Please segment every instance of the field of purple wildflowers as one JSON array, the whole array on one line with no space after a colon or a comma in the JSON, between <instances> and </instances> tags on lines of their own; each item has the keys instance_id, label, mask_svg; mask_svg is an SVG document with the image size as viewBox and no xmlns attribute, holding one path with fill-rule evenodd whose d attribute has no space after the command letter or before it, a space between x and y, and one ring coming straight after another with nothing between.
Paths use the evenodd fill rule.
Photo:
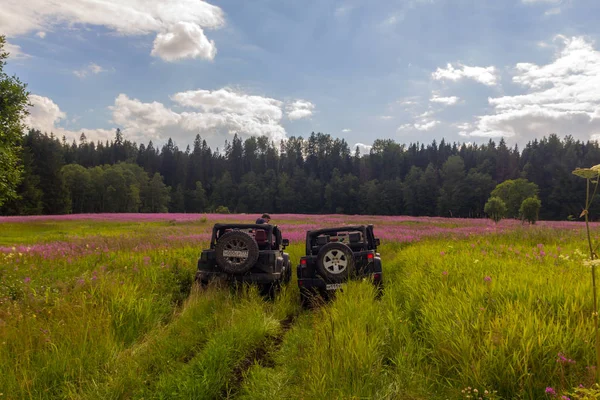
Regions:
<instances>
[{"instance_id":1,"label":"field of purple wildflowers","mask_svg":"<svg viewBox=\"0 0 600 400\"><path fill-rule=\"evenodd\" d=\"M289 249L294 265L302 254L305 232L310 229L343 224L372 223L382 241L381 252L384 261L385 293L378 301L369 282L350 282L334 301L307 312L300 308L295 280L272 301L264 301L252 287L235 291L215 285L201 291L192 280L199 252L207 245L213 223L225 221L254 222L255 215L187 214L106 214L0 218L0 399L43 398L170 398L315 399L319 398L444 399L453 398L512 399L577 398L592 385L595 370L589 270L582 262L585 257L584 226L578 222L540 222L532 227L510 219L495 224L489 220L335 215L272 215L292 245Z\"/></svg>"}]
</instances>

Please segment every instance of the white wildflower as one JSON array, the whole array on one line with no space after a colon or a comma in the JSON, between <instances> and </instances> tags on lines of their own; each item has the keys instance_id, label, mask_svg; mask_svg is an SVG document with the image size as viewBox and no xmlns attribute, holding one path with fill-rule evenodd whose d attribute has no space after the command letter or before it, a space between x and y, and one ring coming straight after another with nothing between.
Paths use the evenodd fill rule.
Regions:
<instances>
[{"instance_id":1,"label":"white wildflower","mask_svg":"<svg viewBox=\"0 0 600 400\"><path fill-rule=\"evenodd\" d=\"M600 266L600 259L595 259L593 260L585 260L583 261L583 265L587 267Z\"/></svg>"}]
</instances>

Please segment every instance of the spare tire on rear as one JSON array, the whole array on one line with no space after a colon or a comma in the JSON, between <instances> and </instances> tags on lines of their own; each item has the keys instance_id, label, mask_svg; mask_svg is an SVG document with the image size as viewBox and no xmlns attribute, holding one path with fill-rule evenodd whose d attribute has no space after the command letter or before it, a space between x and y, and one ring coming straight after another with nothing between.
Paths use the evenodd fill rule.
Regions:
<instances>
[{"instance_id":1,"label":"spare tire on rear","mask_svg":"<svg viewBox=\"0 0 600 400\"><path fill-rule=\"evenodd\" d=\"M330 242L323 246L320 250L317 256L317 268L321 275L329 281L338 283L346 281L350 275L354 273L354 259L352 250L345 244L337 242Z\"/></svg>"},{"instance_id":2,"label":"spare tire on rear","mask_svg":"<svg viewBox=\"0 0 600 400\"><path fill-rule=\"evenodd\" d=\"M231 274L242 274L246 272L257 262L259 255L259 250L257 242L248 233L240 231L232 231L224 234L218 239L215 248L215 253L217 265L225 272Z\"/></svg>"}]
</instances>

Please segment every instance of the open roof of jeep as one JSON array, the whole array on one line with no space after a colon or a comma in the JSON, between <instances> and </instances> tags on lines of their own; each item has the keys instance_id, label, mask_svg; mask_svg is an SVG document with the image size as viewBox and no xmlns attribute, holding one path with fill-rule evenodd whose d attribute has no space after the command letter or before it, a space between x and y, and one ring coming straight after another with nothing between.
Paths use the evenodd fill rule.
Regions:
<instances>
[{"instance_id":1,"label":"open roof of jeep","mask_svg":"<svg viewBox=\"0 0 600 400\"><path fill-rule=\"evenodd\" d=\"M213 231L210 245L211 249L215 249L216 242L220 236L229 231L234 230L239 230L249 232L255 232L262 229L266 234L266 241L273 244L273 247L278 248L281 246L283 241L281 232L277 225L265 224L255 224L233 223L221 224L223 223L216 223L213 227Z\"/></svg>"},{"instance_id":2,"label":"open roof of jeep","mask_svg":"<svg viewBox=\"0 0 600 400\"><path fill-rule=\"evenodd\" d=\"M373 225L369 224L370 225L351 225L326 228L308 231L306 237L306 254L314 254L323 243L318 243L320 237L329 236L334 236L339 237L341 233L361 232L358 238L356 236L348 235L349 243L347 243L354 251L359 250L376 250L377 246L377 243L373 233ZM327 242L329 242L329 238L327 238Z\"/></svg>"}]
</instances>

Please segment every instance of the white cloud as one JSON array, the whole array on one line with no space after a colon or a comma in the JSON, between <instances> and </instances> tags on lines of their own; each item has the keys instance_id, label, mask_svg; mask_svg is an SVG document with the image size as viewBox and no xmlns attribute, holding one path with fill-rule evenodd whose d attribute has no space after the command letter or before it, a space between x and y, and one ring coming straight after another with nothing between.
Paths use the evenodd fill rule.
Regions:
<instances>
[{"instance_id":1,"label":"white cloud","mask_svg":"<svg viewBox=\"0 0 600 400\"><path fill-rule=\"evenodd\" d=\"M102 1L90 0L63 0L58 2L43 0L4 0L0 17L0 25L7 36L23 35L33 31L43 32L65 24L70 26L85 25L103 26L122 35L145 35L153 33L157 34L153 51L159 56L165 55L167 61L188 57L204 56L215 53L214 44L204 36L203 29L217 29L225 24L224 13L220 8L200 0L174 0L167 2L160 0L106 0Z\"/></svg>"},{"instance_id":2,"label":"white cloud","mask_svg":"<svg viewBox=\"0 0 600 400\"><path fill-rule=\"evenodd\" d=\"M311 102L304 100L297 100L292 103L286 105L286 112L288 119L293 120L309 117L311 116L315 107Z\"/></svg>"},{"instance_id":3,"label":"white cloud","mask_svg":"<svg viewBox=\"0 0 600 400\"><path fill-rule=\"evenodd\" d=\"M529 63L518 63L515 68L514 82L523 86L527 92L521 95L497 97L489 99L489 104L494 107L495 113L478 117L475 129L467 133L469 136L492 137L506 136L523 141L551 133L568 134L581 138L589 138L600 133L600 52L595 49L590 41L582 37L567 38L559 36L562 45L552 62L542 66Z\"/></svg>"},{"instance_id":4,"label":"white cloud","mask_svg":"<svg viewBox=\"0 0 600 400\"><path fill-rule=\"evenodd\" d=\"M351 129L345 128L346 129L342 129L341 132L343 133L347 133L351 132Z\"/></svg>"},{"instance_id":5,"label":"white cloud","mask_svg":"<svg viewBox=\"0 0 600 400\"><path fill-rule=\"evenodd\" d=\"M230 134L239 133L256 136L264 135L277 142L286 137L286 132L281 123L284 115L284 102L271 98L246 94L227 88L213 91L198 90L175 93L171 98L174 104L186 110L179 112L160 102L146 102L121 94L117 96L113 105L109 107L112 113L112 123L121 128L124 134L131 140L139 142L150 140L163 140L170 136L174 139L188 142L191 137L199 132L204 138L222 134ZM27 125L47 132L53 132L58 136L64 135L71 139L78 139L82 130L90 140L104 140L112 138L114 134L112 130L96 129L68 130L60 126L61 121L68 121L67 116L51 99L33 94L31 100L33 107L27 121ZM308 103L302 99L298 101Z\"/></svg>"},{"instance_id":6,"label":"white cloud","mask_svg":"<svg viewBox=\"0 0 600 400\"><path fill-rule=\"evenodd\" d=\"M382 115L378 117L383 120L388 120L393 119L393 116L387 115Z\"/></svg>"},{"instance_id":7,"label":"white cloud","mask_svg":"<svg viewBox=\"0 0 600 400\"><path fill-rule=\"evenodd\" d=\"M453 105L457 104L460 99L458 99L460 98L455 96L445 97L441 97L437 95L433 95L430 101L436 103L447 105Z\"/></svg>"},{"instance_id":8,"label":"white cloud","mask_svg":"<svg viewBox=\"0 0 600 400\"><path fill-rule=\"evenodd\" d=\"M4 47L4 51L8 52L9 54L9 59L15 59L13 60L30 58L31 56L27 54L22 51L20 46L7 42L5 42Z\"/></svg>"},{"instance_id":9,"label":"white cloud","mask_svg":"<svg viewBox=\"0 0 600 400\"><path fill-rule=\"evenodd\" d=\"M42 39L44 39L46 36L46 32L42 31L40 31L36 33L36 36Z\"/></svg>"},{"instance_id":10,"label":"white cloud","mask_svg":"<svg viewBox=\"0 0 600 400\"><path fill-rule=\"evenodd\" d=\"M421 123L418 123L414 124L414 128L420 131L428 131L432 129L440 123L440 121L434 120L432 121L425 122Z\"/></svg>"},{"instance_id":11,"label":"white cloud","mask_svg":"<svg viewBox=\"0 0 600 400\"><path fill-rule=\"evenodd\" d=\"M102 72L106 72L106 69L105 69L98 65L94 63L91 63L86 66L78 70L73 71L73 74L82 79L91 74L95 75L98 74Z\"/></svg>"},{"instance_id":12,"label":"white cloud","mask_svg":"<svg viewBox=\"0 0 600 400\"><path fill-rule=\"evenodd\" d=\"M344 6L340 6L335 9L334 14L336 18L340 18L343 17L352 11L355 7L351 5L342 5Z\"/></svg>"},{"instance_id":13,"label":"white cloud","mask_svg":"<svg viewBox=\"0 0 600 400\"><path fill-rule=\"evenodd\" d=\"M61 121L67 119L67 114L60 110L59 106L47 97L31 94L29 99L32 106L29 109L29 114L25 120L25 125L32 128L48 133L52 132L55 136L60 137L64 136L69 140L78 139L81 133L84 132L89 140L105 140L114 137L114 132L110 130L100 129L83 129L76 131L68 130L58 125Z\"/></svg>"},{"instance_id":14,"label":"white cloud","mask_svg":"<svg viewBox=\"0 0 600 400\"><path fill-rule=\"evenodd\" d=\"M423 121L412 124L412 123L400 125L397 129L397 131L413 130L424 131L428 131L440 124L440 121L436 120L425 120Z\"/></svg>"},{"instance_id":15,"label":"white cloud","mask_svg":"<svg viewBox=\"0 0 600 400\"><path fill-rule=\"evenodd\" d=\"M227 134L240 133L257 136L266 135L276 142L286 137L286 132L282 124L284 103L276 99L242 93L229 88L225 88L214 91L204 90L195 90L177 93L171 96L171 100L180 106L191 110L178 113L158 102L144 103L136 99L131 99L124 94L118 96L113 107L113 121L123 127L123 131L131 137L147 137L160 138L168 135L186 138L191 134L200 133L204 136L211 136L215 134ZM285 106L289 118L293 120L310 115L315 105L305 100L298 100Z\"/></svg>"},{"instance_id":16,"label":"white cloud","mask_svg":"<svg viewBox=\"0 0 600 400\"><path fill-rule=\"evenodd\" d=\"M446 68L439 68L434 72L432 74L433 79L438 80L449 80L456 81L465 78L474 80L488 86L494 86L498 84L499 77L498 77L496 69L494 66L484 67L475 67L463 65L459 63L456 68L451 64L449 63Z\"/></svg>"},{"instance_id":17,"label":"white cloud","mask_svg":"<svg viewBox=\"0 0 600 400\"><path fill-rule=\"evenodd\" d=\"M373 146L361 143L357 143L351 148L356 149L358 146L361 155L364 155L369 154Z\"/></svg>"},{"instance_id":18,"label":"white cloud","mask_svg":"<svg viewBox=\"0 0 600 400\"><path fill-rule=\"evenodd\" d=\"M546 16L557 15L561 13L562 12L561 8L557 7L555 7L550 9L546 11L545 11L544 15Z\"/></svg>"},{"instance_id":19,"label":"white cloud","mask_svg":"<svg viewBox=\"0 0 600 400\"><path fill-rule=\"evenodd\" d=\"M155 39L151 55L159 57L166 61L171 62L186 58L201 58L213 60L216 54L216 47L213 41L209 41L205 35L201 27L193 23L187 22L179 22L170 29L170 31L163 33L159 33Z\"/></svg>"},{"instance_id":20,"label":"white cloud","mask_svg":"<svg viewBox=\"0 0 600 400\"><path fill-rule=\"evenodd\" d=\"M473 128L473 125L469 123L457 123L459 124L455 124L455 126L463 131L465 131L469 130Z\"/></svg>"}]
</instances>

